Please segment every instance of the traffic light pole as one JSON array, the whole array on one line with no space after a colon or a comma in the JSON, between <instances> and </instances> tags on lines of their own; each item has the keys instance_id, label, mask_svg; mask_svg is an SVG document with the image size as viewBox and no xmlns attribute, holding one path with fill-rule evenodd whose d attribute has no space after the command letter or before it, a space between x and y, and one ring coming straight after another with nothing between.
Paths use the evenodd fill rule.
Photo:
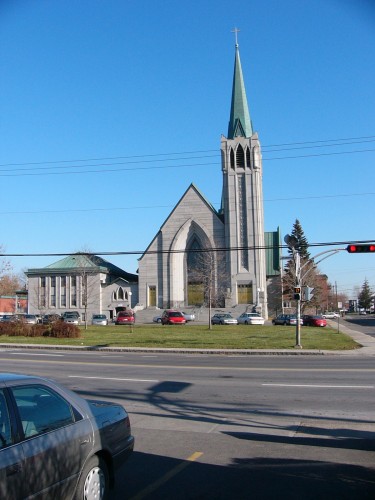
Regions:
<instances>
[{"instance_id":1,"label":"traffic light pole","mask_svg":"<svg viewBox=\"0 0 375 500\"><path fill-rule=\"evenodd\" d=\"M300 253L295 248L297 241L295 237L286 234L284 240L292 252L295 265L295 287L299 289L299 293L295 293L296 305L296 341L295 348L302 349L301 338L301 310L302 288L302 283L307 274L319 263L329 257L339 252L348 249L346 248L333 249L319 253L313 257L301 267ZM307 264L311 263L313 260L314 265L302 275L302 271ZM314 259L325 254L330 254L315 262Z\"/></svg>"},{"instance_id":2,"label":"traffic light pole","mask_svg":"<svg viewBox=\"0 0 375 500\"><path fill-rule=\"evenodd\" d=\"M302 290L301 285L301 272L300 257L300 253L293 248L293 254L295 262L296 278L296 287L300 289L300 291L297 295L296 308L296 341L295 348L302 349L301 340L301 294Z\"/></svg>"}]
</instances>

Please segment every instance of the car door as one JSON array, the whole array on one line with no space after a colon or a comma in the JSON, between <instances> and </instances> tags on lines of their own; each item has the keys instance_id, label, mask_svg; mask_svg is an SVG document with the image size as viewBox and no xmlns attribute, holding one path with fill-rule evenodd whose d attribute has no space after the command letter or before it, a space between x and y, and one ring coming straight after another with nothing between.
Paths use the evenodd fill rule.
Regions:
<instances>
[{"instance_id":1,"label":"car door","mask_svg":"<svg viewBox=\"0 0 375 500\"><path fill-rule=\"evenodd\" d=\"M93 444L92 428L90 422L79 414L68 401L63 398L49 387L42 385L29 385L12 387L11 390L19 413L24 435L22 445L24 460L24 474L27 479L28 495L33 495L43 491L43 498L51 498L55 496L59 498L67 498L72 495L80 472L84 462L91 451Z\"/></svg>"},{"instance_id":2,"label":"car door","mask_svg":"<svg viewBox=\"0 0 375 500\"><path fill-rule=\"evenodd\" d=\"M25 482L23 452L22 445L16 440L16 424L13 418L12 422L12 412L5 395L5 390L0 387L0 499L18 499L24 497L23 487Z\"/></svg>"}]
</instances>

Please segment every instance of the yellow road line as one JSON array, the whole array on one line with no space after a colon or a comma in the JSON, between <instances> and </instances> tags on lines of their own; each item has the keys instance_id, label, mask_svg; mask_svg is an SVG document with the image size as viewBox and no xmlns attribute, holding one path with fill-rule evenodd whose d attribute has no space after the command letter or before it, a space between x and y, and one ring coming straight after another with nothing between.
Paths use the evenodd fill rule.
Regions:
<instances>
[{"instance_id":1,"label":"yellow road line","mask_svg":"<svg viewBox=\"0 0 375 500\"><path fill-rule=\"evenodd\" d=\"M173 477L179 473L193 462L204 454L201 452L195 452L183 462L172 469L167 473L156 481L144 489L134 496L131 500L140 500L146 497L151 494L159 488L166 483Z\"/></svg>"}]
</instances>

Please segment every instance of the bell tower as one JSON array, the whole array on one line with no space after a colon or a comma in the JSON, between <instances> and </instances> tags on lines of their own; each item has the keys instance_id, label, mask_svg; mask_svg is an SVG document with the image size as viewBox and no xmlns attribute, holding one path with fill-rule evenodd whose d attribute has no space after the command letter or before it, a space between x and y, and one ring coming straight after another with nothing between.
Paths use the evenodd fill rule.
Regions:
<instances>
[{"instance_id":1,"label":"bell tower","mask_svg":"<svg viewBox=\"0 0 375 500\"><path fill-rule=\"evenodd\" d=\"M223 183L221 213L223 214L225 227L225 246L231 250L227 252L227 270L229 275L230 285L227 296L227 307L239 304L250 304L265 317L267 317L267 297L266 266L264 238L264 216L262 182L262 160L260 142L257 134L253 129L246 94L237 39L237 29L235 29L236 41L231 107L227 138L222 136L221 147Z\"/></svg>"}]
</instances>

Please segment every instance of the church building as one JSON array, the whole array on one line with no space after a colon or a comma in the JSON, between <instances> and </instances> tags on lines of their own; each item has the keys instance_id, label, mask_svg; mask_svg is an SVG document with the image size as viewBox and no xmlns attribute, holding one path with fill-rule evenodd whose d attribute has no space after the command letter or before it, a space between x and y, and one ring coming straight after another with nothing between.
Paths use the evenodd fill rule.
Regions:
<instances>
[{"instance_id":1,"label":"church building","mask_svg":"<svg viewBox=\"0 0 375 500\"><path fill-rule=\"evenodd\" d=\"M262 184L262 158L259 137L253 129L247 100L238 44L236 43L232 94L230 116L227 136L221 138L222 195L221 208L217 211L193 183L188 187L139 260L139 303L140 307L179 308L190 306L207 306L209 302L216 307L230 307L245 305L262 313L264 317L268 316L267 288L274 277L279 276L280 257L278 252L279 232L264 233L264 214Z\"/></svg>"}]
</instances>

